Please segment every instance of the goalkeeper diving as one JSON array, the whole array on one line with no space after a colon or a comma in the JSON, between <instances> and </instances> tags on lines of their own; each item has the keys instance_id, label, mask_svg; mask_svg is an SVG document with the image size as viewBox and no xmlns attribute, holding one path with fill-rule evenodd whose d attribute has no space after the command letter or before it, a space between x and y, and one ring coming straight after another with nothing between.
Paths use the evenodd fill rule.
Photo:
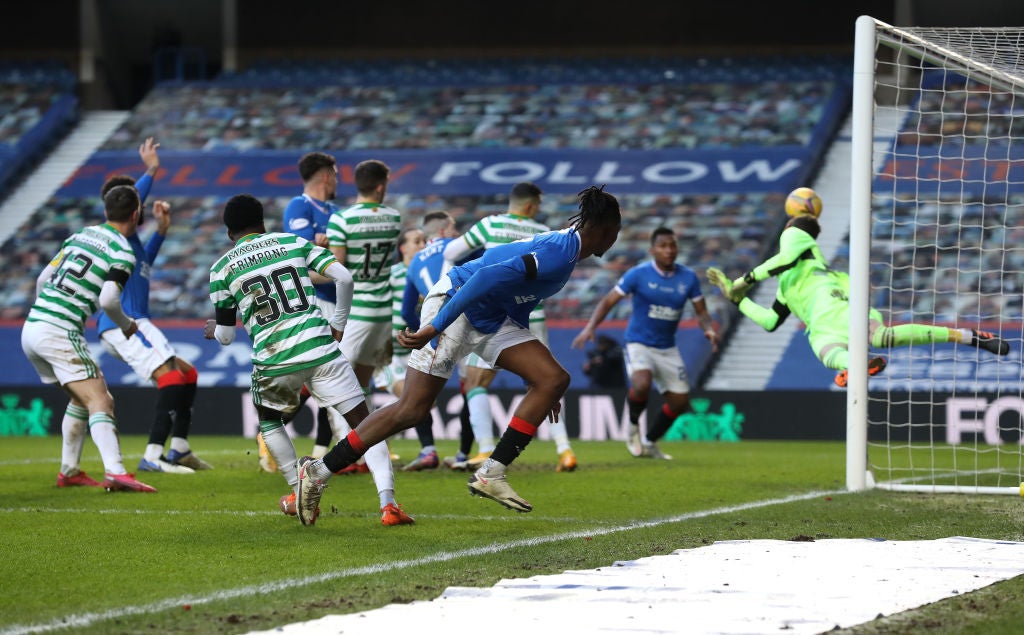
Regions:
<instances>
[{"instance_id":1,"label":"goalkeeper diving","mask_svg":"<svg viewBox=\"0 0 1024 635\"><path fill-rule=\"evenodd\" d=\"M779 239L779 252L741 277L731 281L720 269L708 268L707 275L709 282L717 287L747 316L769 332L777 329L792 312L805 324L807 337L814 353L827 368L838 371L834 383L845 388L848 380L849 277L846 273L834 270L829 267L816 242L820 227L817 215L812 213L800 213L789 220ZM992 333L976 330L910 323L888 327L877 309L870 308L868 334L871 348L880 348L935 343L963 343L1003 356L1009 353L1009 344ZM772 277L778 277L778 289L773 305L769 308L760 305L746 296L753 284ZM868 361L868 375L876 375L885 369L885 357L873 356Z\"/></svg>"}]
</instances>

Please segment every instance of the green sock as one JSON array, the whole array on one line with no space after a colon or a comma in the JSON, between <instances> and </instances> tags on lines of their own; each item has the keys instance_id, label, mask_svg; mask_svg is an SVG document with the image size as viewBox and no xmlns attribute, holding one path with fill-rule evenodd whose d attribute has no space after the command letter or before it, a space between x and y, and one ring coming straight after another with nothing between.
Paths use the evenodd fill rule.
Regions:
<instances>
[{"instance_id":1,"label":"green sock","mask_svg":"<svg viewBox=\"0 0 1024 635\"><path fill-rule=\"evenodd\" d=\"M888 348L918 344L943 343L961 341L963 334L957 329L952 329L945 327L917 324L902 324L902 325L882 327L876 330L871 339L871 346L877 348Z\"/></svg>"}]
</instances>

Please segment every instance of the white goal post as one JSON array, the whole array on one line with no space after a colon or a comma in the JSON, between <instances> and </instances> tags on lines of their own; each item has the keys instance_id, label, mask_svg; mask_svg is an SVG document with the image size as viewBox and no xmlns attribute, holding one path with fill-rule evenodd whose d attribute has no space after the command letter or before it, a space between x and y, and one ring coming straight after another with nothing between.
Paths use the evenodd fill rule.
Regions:
<instances>
[{"instance_id":1,"label":"white goal post","mask_svg":"<svg viewBox=\"0 0 1024 635\"><path fill-rule=\"evenodd\" d=\"M853 88L849 269L850 279L849 384L847 396L847 489L854 491L870 488L941 493L1024 494L1024 376L1021 353L1024 294L1024 27L978 28L895 27L863 15L856 22ZM1000 356L962 344L935 343L875 351L869 347L867 316L872 307L879 310L888 324L917 323L990 331L1010 343L1010 355ZM871 354L887 356L890 364L881 375L868 379L866 362Z\"/></svg>"}]
</instances>

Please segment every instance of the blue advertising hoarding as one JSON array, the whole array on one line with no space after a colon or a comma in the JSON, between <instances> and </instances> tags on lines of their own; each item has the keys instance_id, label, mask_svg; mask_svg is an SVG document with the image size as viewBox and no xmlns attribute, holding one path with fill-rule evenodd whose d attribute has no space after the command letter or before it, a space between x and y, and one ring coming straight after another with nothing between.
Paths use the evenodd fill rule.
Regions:
<instances>
[{"instance_id":1,"label":"blue advertising hoarding","mask_svg":"<svg viewBox=\"0 0 1024 635\"><path fill-rule=\"evenodd\" d=\"M352 170L358 162L372 158L385 161L393 170L389 187L393 192L441 195L506 194L515 182L534 181L548 193L574 193L592 184L604 184L615 193L785 192L802 184L808 174L813 156L810 148L799 146L786 147L695 151L507 150L459 150L441 151L387 150L368 152L335 152L342 189L353 189ZM179 152L162 150L156 188L163 196L229 196L243 191L259 196L292 196L303 187L296 167L301 151L207 152ZM138 174L145 170L135 152L103 151L94 153L61 187L57 196L93 196L108 176L119 173Z\"/></svg>"}]
</instances>

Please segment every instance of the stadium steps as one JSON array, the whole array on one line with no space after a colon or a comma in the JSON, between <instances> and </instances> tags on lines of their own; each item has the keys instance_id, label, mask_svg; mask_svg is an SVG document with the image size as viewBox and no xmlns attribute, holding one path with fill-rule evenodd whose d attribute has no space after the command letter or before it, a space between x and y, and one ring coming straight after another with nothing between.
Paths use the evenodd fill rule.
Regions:
<instances>
[{"instance_id":1,"label":"stadium steps","mask_svg":"<svg viewBox=\"0 0 1024 635\"><path fill-rule=\"evenodd\" d=\"M793 316L775 333L767 333L752 321L741 316L738 327L727 343L719 361L703 388L710 390L764 390L783 355L794 337L805 337L797 321ZM851 118L848 117L826 155L822 169L812 187L819 193L824 203L822 230L817 241L824 257L831 262L841 251L846 249L850 218ZM892 108L877 108L875 116L876 130L897 131L905 113ZM759 284L752 299L764 306L770 306L776 293L777 283L775 279ZM880 165L879 155L891 143L891 139L876 137L874 141L875 165Z\"/></svg>"},{"instance_id":2,"label":"stadium steps","mask_svg":"<svg viewBox=\"0 0 1024 635\"><path fill-rule=\"evenodd\" d=\"M50 153L39 165L12 193L0 207L0 245L16 232L20 225L51 198L57 190L110 136L131 115L130 111L92 111L84 113L73 131L59 144Z\"/></svg>"}]
</instances>

